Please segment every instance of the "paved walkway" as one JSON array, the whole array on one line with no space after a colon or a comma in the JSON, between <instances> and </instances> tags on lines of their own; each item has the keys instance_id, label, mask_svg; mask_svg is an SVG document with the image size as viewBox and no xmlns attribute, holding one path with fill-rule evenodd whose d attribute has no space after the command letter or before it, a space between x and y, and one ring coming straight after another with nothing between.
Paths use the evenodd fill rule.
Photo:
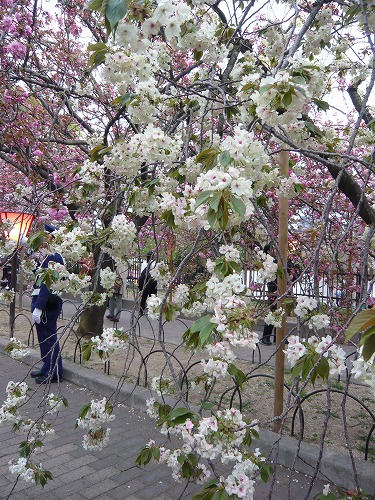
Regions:
<instances>
[{"instance_id":1,"label":"paved walkway","mask_svg":"<svg viewBox=\"0 0 375 500\"><path fill-rule=\"evenodd\" d=\"M199 487L191 485L184 491L184 485L174 482L167 466L153 463L143 468L136 466L135 461L142 446L151 438L161 443L163 438L155 428L155 424L143 411L121 404L115 409L116 419L110 424L111 432L109 445L102 452L87 452L81 446L83 430L74 426L80 408L93 398L99 398L100 394L93 394L83 387L64 380L61 385L61 393L68 398L69 406L62 409L53 425L55 434L47 438L44 447L38 454L38 459L53 475L53 479L44 487L32 485L21 480L14 486L16 476L9 473L8 462L12 459L18 458L18 447L21 437L13 433L10 425L0 425L0 498L9 498L13 500L40 499L46 500L65 499L133 499L174 500L180 498L191 498L193 493L199 491ZM306 497L311 478L278 465L272 491L272 483L261 483L256 488L255 500L259 500L268 498L284 500L312 499L317 492L321 491L325 482L319 481L315 483L311 494ZM5 388L8 380L21 381L24 377L32 389L37 388L35 382L28 376L29 366L0 352L0 386L1 402L6 398ZM33 399L33 406L42 399L44 385L35 392ZM95 374L92 370L82 368L89 378ZM57 391L57 385L52 385L52 391ZM28 412L35 412L29 405Z\"/></svg>"}]
</instances>

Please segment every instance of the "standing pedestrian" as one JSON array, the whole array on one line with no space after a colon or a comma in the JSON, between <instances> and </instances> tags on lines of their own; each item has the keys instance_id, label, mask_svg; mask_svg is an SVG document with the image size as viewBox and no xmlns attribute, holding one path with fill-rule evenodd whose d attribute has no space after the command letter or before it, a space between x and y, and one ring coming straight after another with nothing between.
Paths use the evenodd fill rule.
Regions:
<instances>
[{"instance_id":1,"label":"standing pedestrian","mask_svg":"<svg viewBox=\"0 0 375 500\"><path fill-rule=\"evenodd\" d=\"M113 289L113 293L109 300L108 306L109 308L109 313L106 317L112 321L118 322L120 318L122 307L122 301L124 288L123 285L123 280L120 273L118 269L116 269L116 278L115 283Z\"/></svg>"},{"instance_id":2,"label":"standing pedestrian","mask_svg":"<svg viewBox=\"0 0 375 500\"><path fill-rule=\"evenodd\" d=\"M157 294L157 281L150 276L150 270L154 268L157 264L152 259L153 252L148 252L146 262L140 275L138 283L139 290L141 291L140 311L140 315L143 315L146 306L146 302L148 297L153 294Z\"/></svg>"},{"instance_id":3,"label":"standing pedestrian","mask_svg":"<svg viewBox=\"0 0 375 500\"><path fill-rule=\"evenodd\" d=\"M267 292L268 300L270 307L270 311L275 311L277 307L276 301L277 293L277 283L274 279L273 281L267 282ZM266 324L265 322L264 326L262 338L260 340L261 343L265 345L270 345L272 344L271 340L271 336L275 327L271 324ZM263 250L265 254L273 256L275 263L276 261L276 255L275 250L272 244L266 244Z\"/></svg>"},{"instance_id":4,"label":"standing pedestrian","mask_svg":"<svg viewBox=\"0 0 375 500\"><path fill-rule=\"evenodd\" d=\"M63 372L62 361L57 333L57 321L62 309L62 299L48 288L45 283L39 285L37 279L32 293L32 302L31 309L33 319L36 325L38 339L43 366L38 370L31 371L31 377L35 378L38 384L61 381ZM48 254L41 263L40 268L44 269L48 268L50 263L54 262L64 265L64 261L60 253ZM49 238L53 238L52 233L57 229L53 226L46 223L45 230L50 234ZM42 248L47 248L47 242L42 244Z\"/></svg>"}]
</instances>

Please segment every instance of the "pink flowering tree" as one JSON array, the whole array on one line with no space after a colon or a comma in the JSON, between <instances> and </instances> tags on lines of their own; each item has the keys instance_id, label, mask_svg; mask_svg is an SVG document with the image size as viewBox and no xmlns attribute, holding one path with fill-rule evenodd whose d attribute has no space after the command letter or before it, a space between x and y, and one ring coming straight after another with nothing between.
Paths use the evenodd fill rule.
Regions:
<instances>
[{"instance_id":1,"label":"pink flowering tree","mask_svg":"<svg viewBox=\"0 0 375 500\"><path fill-rule=\"evenodd\" d=\"M205 354L200 368L205 395L199 408L189 406L177 373L172 368L170 380L161 374L151 387L156 396L148 402L148 413L157 419L163 433L178 435L182 444L174 449L148 442L137 460L143 466L153 459L167 463L176 479L207 484L201 498L253 498L257 476L267 479L270 469L261 451L249 447L265 423L259 415L243 415L237 408L214 409L209 397L216 380L231 379L239 389L248 377L236 364L235 347L256 349L259 337L254 327L260 319L280 328L287 313L297 318L293 334L278 339L277 350L284 350L292 368L296 392L277 419L280 423L295 407L306 384L319 379L328 382L345 371L345 353L338 341L364 331L352 375L374 387L374 312L358 312L368 301L372 283L375 217L372 171L374 159L374 120L372 94L374 82L374 11L370 3L281 3L267 2L262 8L250 3L234 2L230 9L225 2L170 0L107 3L99 0L88 3L98 16L75 5L63 7L59 20L73 37L55 31L49 13L38 16L17 4L6 5L18 14L3 16L4 41L3 106L8 122L0 158L25 176L27 183L15 191L44 213L63 204L74 223L62 216L53 246L70 262L77 262L94 252L99 265L92 279L101 286L87 292L89 276L78 276L62 265L46 272L45 279L57 292L65 289L68 281L71 291L81 295L83 307L103 306L113 288L116 273L100 264L108 258L125 270L147 240L158 262L150 272L163 292L148 298L148 316L160 325L158 339L169 366L161 325L181 315L198 318L183 336L188 349ZM90 402L79 415L78 426L88 429L83 443L87 449L99 449L109 441L107 422L113 419L113 404L104 400ZM345 314L338 314L332 287L324 304L319 300L321 275L349 274L356 270L363 278L356 289L350 279L343 281L349 302ZM107 356L115 349L127 349L136 326L125 333L111 328L91 340L87 350ZM279 279L278 309L274 310L259 300L259 287L244 281L244 267L257 272L260 285ZM26 396L25 386L10 384L3 408L4 421L22 417L18 412ZM33 447L12 468L15 473L43 482L50 478L32 461ZM281 201L289 200L288 257L281 250L278 221ZM204 278L192 286L180 282L186 268L198 256L204 264ZM313 285L311 296L289 300L294 286L309 277ZM47 36L56 40L55 66L46 56L41 43ZM231 466L225 478L216 473L215 460ZM276 248L277 261L261 250L270 240ZM280 157L288 152L287 172L282 174ZM175 406L167 405L162 397L173 391ZM178 249L178 266L171 266L168 259ZM87 55L79 41L90 37ZM288 258L298 266L298 273L292 275ZM106 31L102 31L98 15L104 17ZM303 327L312 333L304 340ZM46 430L37 428L42 439Z\"/></svg>"}]
</instances>

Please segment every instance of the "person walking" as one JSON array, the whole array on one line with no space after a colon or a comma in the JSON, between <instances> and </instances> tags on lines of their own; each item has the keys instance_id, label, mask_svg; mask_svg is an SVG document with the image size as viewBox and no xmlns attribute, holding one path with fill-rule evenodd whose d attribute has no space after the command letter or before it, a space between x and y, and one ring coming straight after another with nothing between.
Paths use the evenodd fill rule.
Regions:
<instances>
[{"instance_id":1,"label":"person walking","mask_svg":"<svg viewBox=\"0 0 375 500\"><path fill-rule=\"evenodd\" d=\"M118 322L120 318L122 307L122 300L124 288L123 284L123 280L120 273L118 269L116 269L116 278L113 290L113 293L109 300L108 306L109 310L109 314L105 317L112 321Z\"/></svg>"},{"instance_id":2,"label":"person walking","mask_svg":"<svg viewBox=\"0 0 375 500\"><path fill-rule=\"evenodd\" d=\"M32 294L32 302L31 306L32 316L36 326L37 334L43 366L38 370L31 371L31 375L39 385L52 382L57 382L62 380L63 369L59 343L57 335L57 321L62 309L62 299L48 288L45 283L39 285L37 279ZM50 263L54 262L64 265L64 261L60 253L48 254L41 263L40 268L47 269ZM52 234L57 228L46 223L45 229L50 235L52 239ZM42 247L47 248L47 243L45 242Z\"/></svg>"},{"instance_id":3,"label":"person walking","mask_svg":"<svg viewBox=\"0 0 375 500\"><path fill-rule=\"evenodd\" d=\"M145 310L147 300L149 296L153 294L157 294L157 281L150 276L150 270L156 266L156 262L152 260L153 252L148 252L146 262L142 268L138 283L139 290L141 291L140 310L139 309L140 315L143 315Z\"/></svg>"},{"instance_id":4,"label":"person walking","mask_svg":"<svg viewBox=\"0 0 375 500\"><path fill-rule=\"evenodd\" d=\"M267 293L270 311L275 311L277 307L276 299L277 295L277 283L274 279L274 281L267 282ZM259 342L265 345L270 345L272 344L271 340L271 336L275 327L271 324L266 324L265 322L262 336ZM271 244L266 244L263 250L267 255L271 255L276 262L276 255L275 250ZM275 339L275 333L274 336Z\"/></svg>"}]
</instances>

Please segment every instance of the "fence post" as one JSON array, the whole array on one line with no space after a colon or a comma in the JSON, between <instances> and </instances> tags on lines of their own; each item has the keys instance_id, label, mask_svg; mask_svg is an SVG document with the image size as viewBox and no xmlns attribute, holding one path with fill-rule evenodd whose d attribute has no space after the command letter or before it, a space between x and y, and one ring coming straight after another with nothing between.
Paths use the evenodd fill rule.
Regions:
<instances>
[{"instance_id":1,"label":"fence post","mask_svg":"<svg viewBox=\"0 0 375 500\"><path fill-rule=\"evenodd\" d=\"M281 347L276 351L275 364L275 376L274 399L274 418L282 414L283 410L284 377L285 357L281 343L286 334L286 313L283 314L281 327L276 329L276 347ZM278 243L281 256L285 266L287 265L288 253L288 200L285 196L280 196L279 201L279 226ZM289 156L287 151L281 151L279 160L280 162L280 177L287 177L289 172ZM278 276L277 285L278 283L278 295L285 295L287 287L287 279L283 272L282 276ZM276 419L273 424L273 428L274 432L279 432L281 425L281 419ZM283 300L278 301L278 307L282 307ZM279 257L279 268L281 262Z\"/></svg>"}]
</instances>

